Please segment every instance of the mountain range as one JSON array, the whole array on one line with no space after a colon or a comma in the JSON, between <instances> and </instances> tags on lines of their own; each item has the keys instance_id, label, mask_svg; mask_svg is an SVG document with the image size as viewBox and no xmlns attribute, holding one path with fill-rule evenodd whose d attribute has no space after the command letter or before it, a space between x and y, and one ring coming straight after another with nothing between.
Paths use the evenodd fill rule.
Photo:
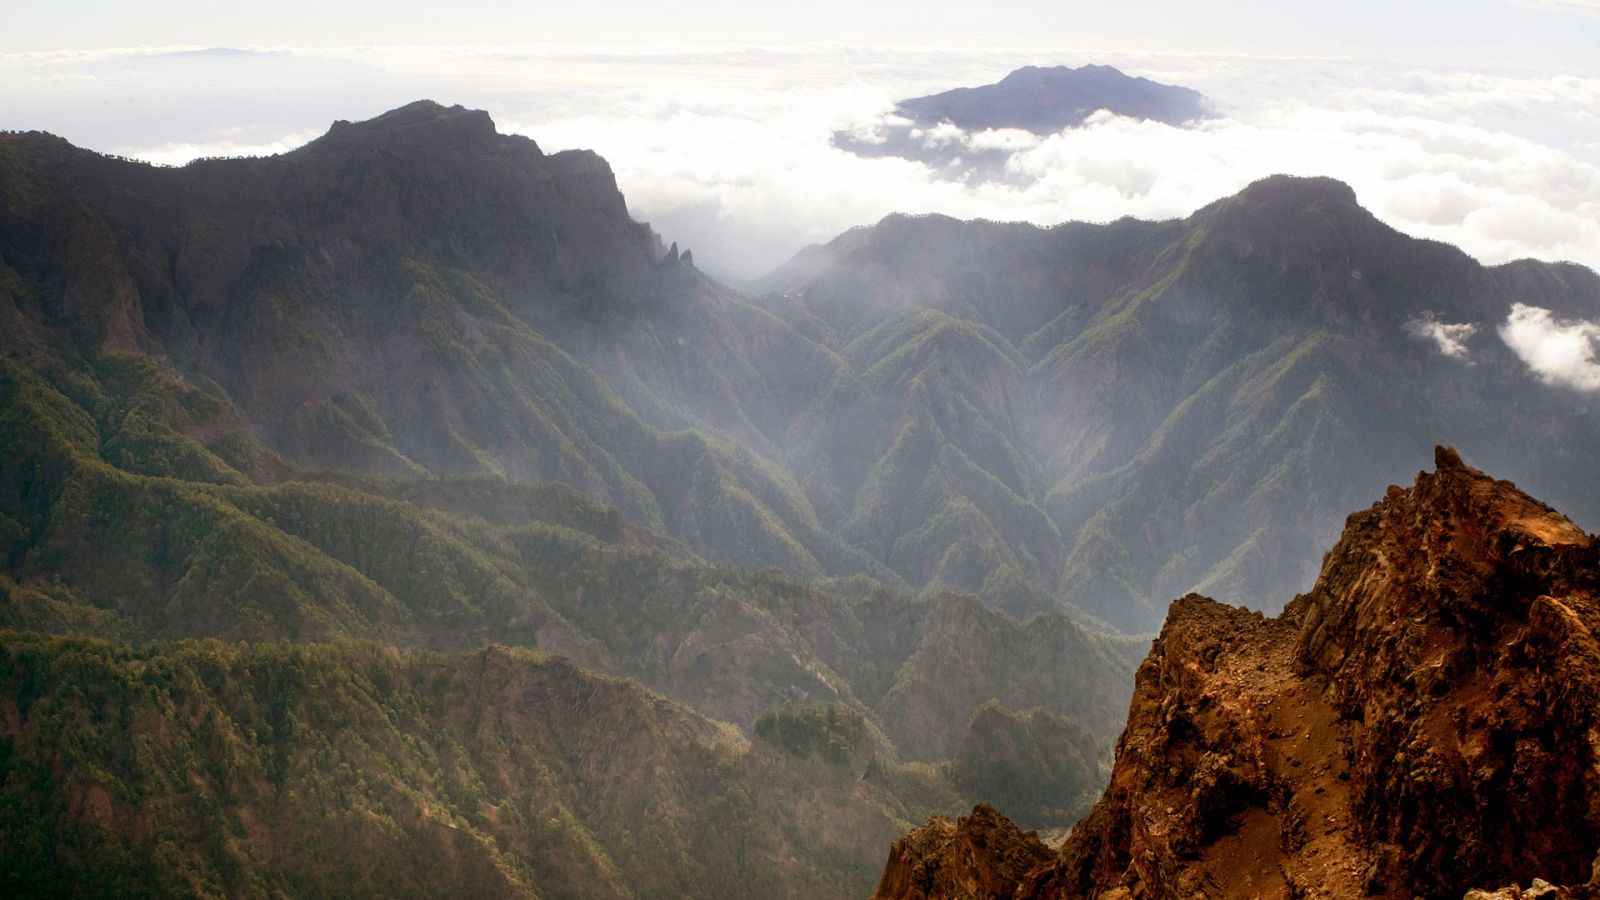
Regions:
<instances>
[{"instance_id":1,"label":"mountain range","mask_svg":"<svg viewBox=\"0 0 1600 900\"><path fill-rule=\"evenodd\" d=\"M1345 511L1377 492L1442 438L1475 460L1563 503L1580 523L1600 521L1600 504L1585 472L1600 424L1591 394L1542 382L1496 332L1521 304L1573 319L1600 319L1600 278L1584 267L1526 261L1486 268L1450 246L1404 237L1363 209L1348 186L1326 179L1274 177L1177 221L1035 226L898 215L808 250L766 280L770 306L805 333L873 371L892 372L905 400L900 420L921 426L961 449L958 463L901 464L918 430L882 438L870 488L895 472L930 502L878 539L884 561L936 559L948 544L911 526L939 514L960 519L984 558L940 568L941 578L1019 611L1036 596L1051 597L1126 630L1153 629L1169 599L1195 590L1268 609L1308 587ZM969 464L1002 485L1015 513L1001 510L973 485ZM1003 596L990 580L1013 572L1034 594ZM1425 335L1453 323L1468 337L1447 349Z\"/></svg>"},{"instance_id":2,"label":"mountain range","mask_svg":"<svg viewBox=\"0 0 1600 900\"><path fill-rule=\"evenodd\" d=\"M1107 774L1140 657L1170 598L1201 590L1269 610L1310 585L1343 516L1439 441L1563 504L1579 523L1600 520L1589 464L1598 413L1582 391L1541 382L1496 330L1519 305L1561 318L1600 319L1600 277L1577 266L1524 262L1492 267L1381 225L1336 181L1272 177L1179 221L1033 226L897 216L805 251L747 295L720 284L631 216L604 160L498 133L487 114L423 101L329 133L285 155L160 167L101 156L42 133L0 134L0 618L1 880L27 894L392 892L397 871L417 894L864 895L891 839L928 815L994 799L1030 828L1066 827L1091 806ZM354 842L358 855L310 851Z\"/></svg>"},{"instance_id":3,"label":"mountain range","mask_svg":"<svg viewBox=\"0 0 1600 900\"><path fill-rule=\"evenodd\" d=\"M1071 610L1131 631L1154 629L1167 599L1198 589L1264 605L1307 586L1341 515L1440 439L1547 496L1561 496L1580 522L1600 518L1582 450L1598 429L1587 395L1541 384L1493 331L1518 303L1570 317L1600 318L1600 278L1580 267L1524 262L1488 269L1447 246L1405 238L1368 214L1344 185L1321 179L1271 178L1182 220L1052 228L896 216L808 251L764 281L757 301L716 284L630 219L604 161L581 151L546 156L528 139L498 135L485 114L421 103L329 134L291 155L162 169L109 160L36 135L10 140L6 241L8 331L25 359L61 346L149 355L225 408L216 421L187 424L212 443L248 433L266 452L223 466L257 484L298 468L349 468L381 476L476 475L522 481L560 481L713 562L778 567L801 578L867 576L891 588L956 587L1016 613ZM1468 325L1470 358L1444 354L1415 336L1419 322ZM1545 451L1529 453L1524 435L1543 432Z\"/></svg>"}]
</instances>

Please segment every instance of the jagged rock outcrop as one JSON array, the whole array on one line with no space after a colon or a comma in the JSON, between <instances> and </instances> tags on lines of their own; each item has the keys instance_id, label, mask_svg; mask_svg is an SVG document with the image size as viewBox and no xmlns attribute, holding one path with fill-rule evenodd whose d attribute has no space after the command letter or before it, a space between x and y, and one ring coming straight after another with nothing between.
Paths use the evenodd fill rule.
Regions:
<instances>
[{"instance_id":1,"label":"jagged rock outcrop","mask_svg":"<svg viewBox=\"0 0 1600 900\"><path fill-rule=\"evenodd\" d=\"M1454 450L1438 448L1435 470L1348 519L1342 540L1327 554L1316 586L1273 619L1192 594L1177 601L1140 671L1110 785L1092 813L1077 825L1057 856L994 895L1014 897L1240 898L1457 897L1486 885L1513 885L1487 896L1600 897L1600 883L1591 882L1600 834L1600 645L1600 543L1552 508L1462 462ZM877 897L959 896L955 893L894 893L883 888L911 884L925 838L896 845ZM966 859L963 870L983 869L984 861Z\"/></svg>"},{"instance_id":2,"label":"jagged rock outcrop","mask_svg":"<svg viewBox=\"0 0 1600 900\"><path fill-rule=\"evenodd\" d=\"M1330 703L1350 728L1351 813L1365 844L1397 848L1378 861L1389 875L1430 893L1459 885L1462 875L1473 882L1546 879L1565 883L1587 880L1600 831L1600 769L1595 744L1600 681L1600 648L1591 629L1600 622L1598 545L1558 512L1463 465L1454 452L1440 448L1435 474L1349 521L1344 538L1327 558L1318 586L1303 601L1298 657L1329 688Z\"/></svg>"},{"instance_id":3,"label":"jagged rock outcrop","mask_svg":"<svg viewBox=\"0 0 1600 900\"><path fill-rule=\"evenodd\" d=\"M1475 889L1467 892L1463 900L1568 900L1574 895L1565 889L1536 878L1526 890L1516 885L1493 891Z\"/></svg>"},{"instance_id":4,"label":"jagged rock outcrop","mask_svg":"<svg viewBox=\"0 0 1600 900\"><path fill-rule=\"evenodd\" d=\"M1051 852L1034 831L1023 832L990 805L980 804L953 825L946 816L936 816L894 844L890 860L872 900L926 900L943 897L958 897L991 900L1011 896L1013 887L1027 872L1051 859Z\"/></svg>"}]
</instances>

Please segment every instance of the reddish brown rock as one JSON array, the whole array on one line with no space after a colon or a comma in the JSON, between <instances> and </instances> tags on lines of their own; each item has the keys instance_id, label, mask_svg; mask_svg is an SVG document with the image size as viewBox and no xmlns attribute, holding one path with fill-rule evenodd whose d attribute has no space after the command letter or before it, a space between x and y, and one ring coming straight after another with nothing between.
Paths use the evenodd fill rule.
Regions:
<instances>
[{"instance_id":1,"label":"reddish brown rock","mask_svg":"<svg viewBox=\"0 0 1600 900\"><path fill-rule=\"evenodd\" d=\"M1050 850L1032 831L1023 832L988 804L978 804L969 816L961 817L954 825L945 816L936 816L895 843L873 900L927 900L931 898L960 897L976 900L996 900L1011 896L1018 881L1028 872L1053 858Z\"/></svg>"},{"instance_id":2,"label":"reddish brown rock","mask_svg":"<svg viewBox=\"0 0 1600 900\"><path fill-rule=\"evenodd\" d=\"M1541 879L1535 879L1527 890L1515 885L1491 891L1476 889L1468 891L1463 900L1571 900L1573 894L1562 887L1549 884Z\"/></svg>"},{"instance_id":3,"label":"reddish brown rock","mask_svg":"<svg viewBox=\"0 0 1600 900\"><path fill-rule=\"evenodd\" d=\"M1460 897L1478 885L1514 885L1487 896L1600 897L1590 882L1600 835L1600 653L1600 543L1546 505L1463 464L1453 450L1439 449L1436 470L1349 519L1341 541L1327 554L1316 586L1274 619L1192 595L1176 601L1139 674L1109 787L1054 858L1019 877L1008 893L988 883L989 897L1241 898ZM955 897L959 891L899 892L887 872L877 897ZM964 870L1003 871L967 860Z\"/></svg>"}]
</instances>

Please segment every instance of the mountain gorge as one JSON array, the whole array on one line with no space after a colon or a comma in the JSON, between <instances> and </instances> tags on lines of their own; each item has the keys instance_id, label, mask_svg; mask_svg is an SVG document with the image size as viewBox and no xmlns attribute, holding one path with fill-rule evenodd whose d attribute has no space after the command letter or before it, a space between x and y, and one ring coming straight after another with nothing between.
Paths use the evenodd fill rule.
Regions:
<instances>
[{"instance_id":1,"label":"mountain gorge","mask_svg":"<svg viewBox=\"0 0 1600 900\"><path fill-rule=\"evenodd\" d=\"M160 167L97 155L42 133L0 133L0 627L0 876L11 895L394 893L530 896L862 896L886 845L917 821L991 800L1029 829L1071 826L1100 796L1148 642L1170 599L1199 589L1266 609L1310 585L1339 520L1438 440L1564 504L1580 523L1600 519L1589 463L1598 412L1583 393L1539 383L1493 331L1517 302L1571 318L1600 319L1600 278L1580 267L1527 262L1493 268L1382 226L1336 181L1271 178L1180 221L1035 226L895 216L806 251L747 296L722 285L632 217L604 160L498 133L487 114L423 101L328 133L283 156ZM1439 324L1472 325L1455 356L1427 336Z\"/></svg>"},{"instance_id":2,"label":"mountain gorge","mask_svg":"<svg viewBox=\"0 0 1600 900\"><path fill-rule=\"evenodd\" d=\"M1436 469L1349 519L1315 586L1273 619L1193 594L1176 602L1140 673L1109 789L1056 852L985 806L955 824L939 818L895 845L876 897L952 896L1035 897L1444 897L1513 886L1497 896L1524 896L1515 885L1545 884L1526 896L1593 897L1600 822L1595 815L1594 690L1599 671L1592 629L1600 570L1596 541L1557 511L1463 463L1453 450L1439 448Z\"/></svg>"}]
</instances>

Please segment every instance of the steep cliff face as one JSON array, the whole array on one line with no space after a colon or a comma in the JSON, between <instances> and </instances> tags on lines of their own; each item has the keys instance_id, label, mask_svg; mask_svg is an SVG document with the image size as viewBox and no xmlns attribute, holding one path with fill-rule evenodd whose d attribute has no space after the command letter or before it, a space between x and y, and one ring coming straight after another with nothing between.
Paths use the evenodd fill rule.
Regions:
<instances>
[{"instance_id":1,"label":"steep cliff face","mask_svg":"<svg viewBox=\"0 0 1600 900\"><path fill-rule=\"evenodd\" d=\"M1435 470L1348 520L1342 540L1327 554L1316 586L1274 619L1192 595L1177 601L1136 678L1135 694L1107 792L1053 858L994 895L1022 897L1459 897L1471 889L1549 881L1574 898L1600 895L1590 881L1600 837L1600 733L1596 713L1600 690L1600 543L1555 510L1463 463L1454 450L1438 449ZM892 857L882 885L910 884L906 872L922 862L903 840ZM881 890L883 898L921 895Z\"/></svg>"},{"instance_id":2,"label":"steep cliff face","mask_svg":"<svg viewBox=\"0 0 1600 900\"><path fill-rule=\"evenodd\" d=\"M1327 558L1319 585L1305 600L1297 655L1330 688L1329 701L1341 717L1350 722L1352 813L1365 844L1395 847L1379 863L1424 891L1511 875L1523 883L1537 875L1564 882L1587 880L1600 831L1600 771L1597 767L1596 701L1600 698L1600 648L1591 629L1600 622L1598 544L1553 509L1461 465L1452 451L1440 450L1436 474L1350 521L1345 538Z\"/></svg>"}]
</instances>

